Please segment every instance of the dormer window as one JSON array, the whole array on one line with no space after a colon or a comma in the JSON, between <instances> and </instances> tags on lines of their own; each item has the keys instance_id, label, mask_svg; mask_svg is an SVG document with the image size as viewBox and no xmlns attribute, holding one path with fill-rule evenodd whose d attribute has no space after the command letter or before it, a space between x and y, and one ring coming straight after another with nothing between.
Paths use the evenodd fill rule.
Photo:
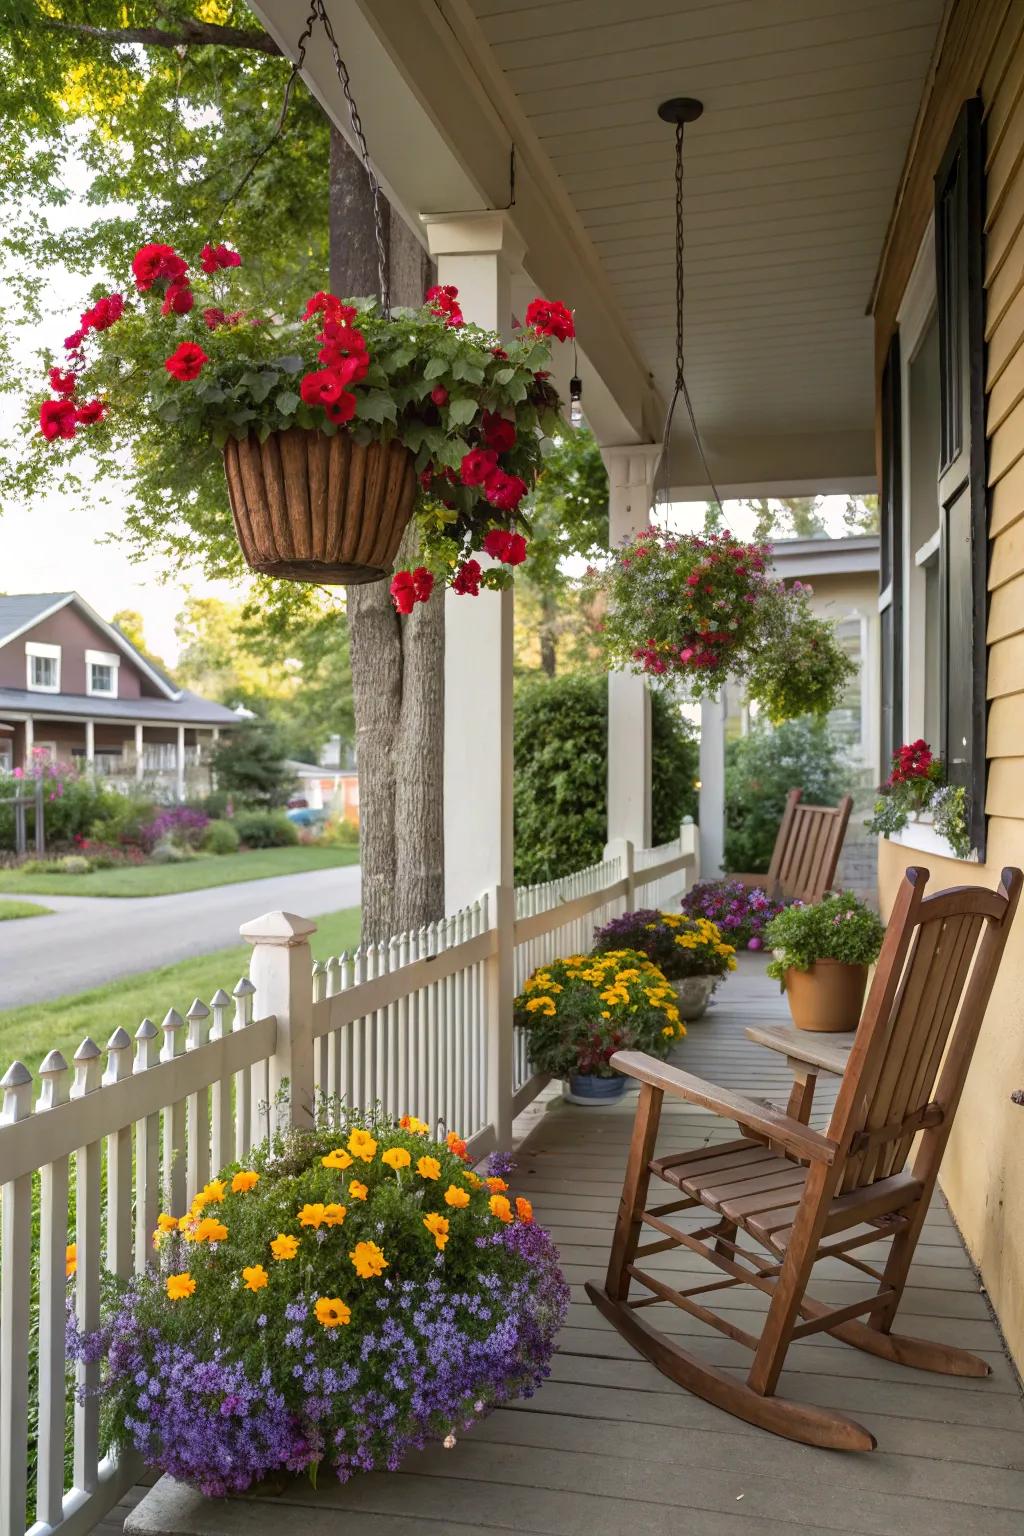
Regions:
<instances>
[{"instance_id":1,"label":"dormer window","mask_svg":"<svg viewBox=\"0 0 1024 1536\"><path fill-rule=\"evenodd\" d=\"M26 685L29 691L56 693L60 691L61 653L61 646L36 642L26 642Z\"/></svg>"},{"instance_id":2,"label":"dormer window","mask_svg":"<svg viewBox=\"0 0 1024 1536\"><path fill-rule=\"evenodd\" d=\"M87 650L85 655L86 669L87 695L94 696L116 698L118 694L118 676L119 658L116 654Z\"/></svg>"}]
</instances>

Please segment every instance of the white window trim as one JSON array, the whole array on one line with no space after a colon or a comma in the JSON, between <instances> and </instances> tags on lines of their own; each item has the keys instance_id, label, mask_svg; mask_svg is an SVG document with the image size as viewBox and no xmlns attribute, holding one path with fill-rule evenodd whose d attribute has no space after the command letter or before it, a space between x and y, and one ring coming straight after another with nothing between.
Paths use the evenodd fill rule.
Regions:
<instances>
[{"instance_id":1,"label":"white window trim","mask_svg":"<svg viewBox=\"0 0 1024 1536\"><path fill-rule=\"evenodd\" d=\"M889 834L889 842L913 850L942 857L954 862L978 862L977 851L972 851L966 859L955 853L948 840L935 830L930 814L925 812L899 831Z\"/></svg>"},{"instance_id":2,"label":"white window trim","mask_svg":"<svg viewBox=\"0 0 1024 1536\"><path fill-rule=\"evenodd\" d=\"M46 643L27 641L25 645L26 661L26 687L28 691L59 694L61 683L61 646ZM56 661L56 682L52 685L43 685L35 683L32 676L32 658L50 659Z\"/></svg>"},{"instance_id":3,"label":"white window trim","mask_svg":"<svg viewBox=\"0 0 1024 1536\"><path fill-rule=\"evenodd\" d=\"M86 680L86 696L109 698L117 698L119 691L119 670L120 658L117 654L88 649L85 652ZM113 685L110 690L94 689L92 685L92 677L91 670L93 665L103 666L111 668Z\"/></svg>"}]
</instances>

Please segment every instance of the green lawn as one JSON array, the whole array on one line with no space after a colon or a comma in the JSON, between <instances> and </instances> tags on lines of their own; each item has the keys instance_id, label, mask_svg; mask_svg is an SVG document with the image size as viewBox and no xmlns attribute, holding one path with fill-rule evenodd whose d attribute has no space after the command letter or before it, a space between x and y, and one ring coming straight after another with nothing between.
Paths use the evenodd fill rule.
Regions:
<instances>
[{"instance_id":1,"label":"green lawn","mask_svg":"<svg viewBox=\"0 0 1024 1536\"><path fill-rule=\"evenodd\" d=\"M0 871L0 889L6 895L83 895L117 897L139 897L165 895L343 865L359 863L359 848L329 848L297 845L218 856L207 855L179 864L150 864L99 870L83 875L61 874L23 874L13 871Z\"/></svg>"},{"instance_id":2,"label":"green lawn","mask_svg":"<svg viewBox=\"0 0 1024 1536\"><path fill-rule=\"evenodd\" d=\"M0 899L0 923L4 920L26 918L50 913L53 910L37 903L24 901L9 901Z\"/></svg>"},{"instance_id":3,"label":"green lawn","mask_svg":"<svg viewBox=\"0 0 1024 1536\"><path fill-rule=\"evenodd\" d=\"M248 945L239 945L123 978L87 992L0 1012L0 1076L13 1058L23 1060L33 1073L48 1050L58 1048L69 1058L87 1034L102 1046L119 1025L132 1034L144 1016L158 1024L172 1006L183 1014L197 995L207 1003L219 986L229 992L247 970L251 951ZM316 918L317 930L311 941L315 958L326 959L359 944L359 908L352 908Z\"/></svg>"}]
</instances>

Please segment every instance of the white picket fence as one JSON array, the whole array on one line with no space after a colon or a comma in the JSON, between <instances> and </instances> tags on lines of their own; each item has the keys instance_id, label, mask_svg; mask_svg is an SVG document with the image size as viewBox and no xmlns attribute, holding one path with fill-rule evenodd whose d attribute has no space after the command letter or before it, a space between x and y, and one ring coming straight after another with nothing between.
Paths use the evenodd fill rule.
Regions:
<instances>
[{"instance_id":1,"label":"white picket fence","mask_svg":"<svg viewBox=\"0 0 1024 1536\"><path fill-rule=\"evenodd\" d=\"M59 1051L49 1052L34 1079L22 1062L10 1066L0 1088L0 1536L82 1536L94 1528L139 1474L137 1457L102 1457L96 1398L68 1405L65 1350L66 1256L72 1190L78 1267L71 1289L79 1327L92 1331L99 1322L101 1269L126 1277L145 1268L159 1209L181 1212L211 1175L267 1135L271 1113L297 1124L308 1123L318 1090L364 1108L378 1102L393 1115L409 1111L464 1135L475 1159L511 1142L513 1119L546 1085L529 1063L526 1039L513 1026L513 996L534 967L589 948L595 928L627 909L677 899L696 872L695 828L683 827L678 841L636 854L629 843L610 848L606 861L557 881L516 890L501 887L463 911L418 931L313 966L308 942L316 924L284 913L267 914L241 930L253 947L250 975L206 1004L197 999L184 1016L169 1010L159 1030L146 1018L132 1039L119 1027L103 1051L87 1038L69 1065ZM34 1522L27 1511L29 1446L36 1451ZM99 1366L78 1364L77 1385L93 1386Z\"/></svg>"}]
</instances>

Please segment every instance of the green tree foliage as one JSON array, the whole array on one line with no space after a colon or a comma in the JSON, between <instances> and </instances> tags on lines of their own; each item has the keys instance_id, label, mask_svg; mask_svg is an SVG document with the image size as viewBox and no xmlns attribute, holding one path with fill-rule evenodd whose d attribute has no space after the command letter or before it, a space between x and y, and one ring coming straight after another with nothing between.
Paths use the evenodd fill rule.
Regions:
<instances>
[{"instance_id":1,"label":"green tree foliage","mask_svg":"<svg viewBox=\"0 0 1024 1536\"><path fill-rule=\"evenodd\" d=\"M213 764L219 789L249 805L272 808L286 804L294 784L293 777L285 765L286 747L280 731L272 721L255 719L248 721L222 738L214 755Z\"/></svg>"},{"instance_id":2,"label":"green tree foliage","mask_svg":"<svg viewBox=\"0 0 1024 1536\"><path fill-rule=\"evenodd\" d=\"M514 796L517 882L530 882L550 879L600 860L606 840L607 732L607 678L568 674L551 680L536 678L522 681L516 695ZM681 819L696 812L697 746L692 733L667 694L652 692L653 836L656 843L676 836Z\"/></svg>"},{"instance_id":3,"label":"green tree foliage","mask_svg":"<svg viewBox=\"0 0 1024 1536\"><path fill-rule=\"evenodd\" d=\"M114 613L110 621L145 659L167 676L171 677L171 672L165 661L148 647L145 636L143 615L136 610L122 609Z\"/></svg>"},{"instance_id":4,"label":"green tree foliage","mask_svg":"<svg viewBox=\"0 0 1024 1536\"><path fill-rule=\"evenodd\" d=\"M849 774L824 720L805 715L774 727L759 723L750 733L729 743L726 749L725 791L726 825L723 862L727 871L758 873L767 871L789 789L802 786L805 800L813 804L833 805L849 787Z\"/></svg>"}]
</instances>

